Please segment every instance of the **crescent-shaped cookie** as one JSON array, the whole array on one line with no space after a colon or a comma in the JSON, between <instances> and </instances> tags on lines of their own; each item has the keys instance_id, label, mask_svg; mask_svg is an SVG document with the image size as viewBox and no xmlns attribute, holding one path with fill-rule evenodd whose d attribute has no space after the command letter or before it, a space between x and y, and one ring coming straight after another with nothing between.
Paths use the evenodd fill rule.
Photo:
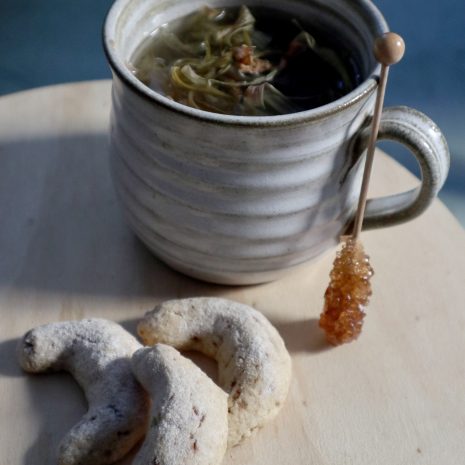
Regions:
<instances>
[{"instance_id":1,"label":"crescent-shaped cookie","mask_svg":"<svg viewBox=\"0 0 465 465\"><path fill-rule=\"evenodd\" d=\"M261 313L250 307L233 301L217 298L191 298L164 302L146 314L138 326L138 333L144 343L150 345L160 342L171 345L181 350L197 350L218 361L219 384L228 393L229 429L228 446L235 446L274 417L282 407L288 392L291 375L291 361L282 339L277 331Z\"/></svg>"},{"instance_id":2,"label":"crescent-shaped cookie","mask_svg":"<svg viewBox=\"0 0 465 465\"><path fill-rule=\"evenodd\" d=\"M17 353L20 364L25 371L33 373L64 370L70 372L84 391L89 407L87 412L79 422L71 429L60 443L58 461L60 465L101 465L113 463L126 455L146 432L150 402L147 395L133 375L131 368L131 355L142 346L134 337L117 324L103 319L86 319L81 321L72 321L53 323L40 326L27 332L19 342Z\"/></svg>"},{"instance_id":3,"label":"crescent-shaped cookie","mask_svg":"<svg viewBox=\"0 0 465 465\"><path fill-rule=\"evenodd\" d=\"M162 344L158 344L151 348L139 349L132 357L133 372L141 383L152 396L152 405L150 425L146 438L132 465L213 465L220 464L226 451L228 432L227 395L196 365L173 348Z\"/></svg>"}]
</instances>

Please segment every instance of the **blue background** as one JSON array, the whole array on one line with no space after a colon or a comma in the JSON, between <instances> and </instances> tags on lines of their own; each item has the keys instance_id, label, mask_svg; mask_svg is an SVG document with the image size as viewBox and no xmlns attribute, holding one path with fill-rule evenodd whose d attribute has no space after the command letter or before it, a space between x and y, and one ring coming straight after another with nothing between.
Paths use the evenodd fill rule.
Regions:
<instances>
[{"instance_id":1,"label":"blue background","mask_svg":"<svg viewBox=\"0 0 465 465\"><path fill-rule=\"evenodd\" d=\"M461 0L379 0L375 2L384 14L392 30L400 33L406 39L407 51L404 60L392 70L386 100L387 105L405 104L416 108L428 114L443 130L449 143L452 158L451 173L440 196L465 226L465 95L465 2ZM102 51L100 33L103 19L112 2L107 0L0 0L0 16L2 23L0 30L0 95L43 85L83 80L109 78L110 73ZM393 144L382 143L381 147L394 154L397 159L416 173L417 168L405 150Z\"/></svg>"}]
</instances>

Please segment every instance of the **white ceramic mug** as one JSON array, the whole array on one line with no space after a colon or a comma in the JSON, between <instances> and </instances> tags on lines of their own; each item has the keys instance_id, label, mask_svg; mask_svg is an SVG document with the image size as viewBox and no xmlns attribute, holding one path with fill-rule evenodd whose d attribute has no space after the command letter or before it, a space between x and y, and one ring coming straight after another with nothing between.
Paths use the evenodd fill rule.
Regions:
<instances>
[{"instance_id":1,"label":"white ceramic mug","mask_svg":"<svg viewBox=\"0 0 465 465\"><path fill-rule=\"evenodd\" d=\"M140 238L160 259L181 272L208 281L230 284L252 284L276 279L288 270L317 256L336 243L353 216L360 187L362 165L359 160L366 143L369 117L372 113L379 69L372 52L374 38L389 30L382 16L369 0L249 0L246 5L266 5L292 14L308 23L330 31L350 46L360 62L365 81L347 95L319 108L287 115L254 117L215 114L181 105L146 87L132 74L127 65L136 48L158 26L194 11L206 3L215 6L234 6L242 3L234 0L117 0L109 12L104 27L104 46L113 71L111 142L111 162L114 182L129 223ZM379 137L395 140L407 146L420 163L422 179L419 189L369 201L363 227L384 227L411 219L425 210L444 183L449 167L449 156L446 141L436 125L423 114L403 106L384 110Z\"/></svg>"}]
</instances>

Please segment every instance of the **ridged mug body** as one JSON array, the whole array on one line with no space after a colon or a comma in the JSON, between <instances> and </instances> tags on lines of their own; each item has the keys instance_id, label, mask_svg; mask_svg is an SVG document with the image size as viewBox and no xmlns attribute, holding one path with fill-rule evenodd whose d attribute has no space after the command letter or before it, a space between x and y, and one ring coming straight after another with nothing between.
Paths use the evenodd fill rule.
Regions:
<instances>
[{"instance_id":1,"label":"ridged mug body","mask_svg":"<svg viewBox=\"0 0 465 465\"><path fill-rule=\"evenodd\" d=\"M126 216L134 231L157 256L174 268L201 279L225 284L251 284L275 279L291 268L313 259L338 241L354 210L361 179L361 165L351 151L351 144L372 111L376 81L371 78L345 98L316 110L274 117L226 117L183 107L137 85L113 63L114 75L112 96L111 143L111 163L114 182ZM385 27L382 21L366 22L366 12L360 5L360 11L350 9L350 14L360 22L359 41L368 40ZM119 15L119 30L115 22L115 38L119 39L127 61L132 47L124 41L124 30L137 23L129 9L122 24L123 11ZM361 52L359 57L367 75L376 68L369 55ZM320 2L293 2L303 8ZM349 2L332 1L325 4L339 4L351 8ZM142 2L133 1L135 10ZM336 21L330 14L326 21Z\"/></svg>"}]
</instances>

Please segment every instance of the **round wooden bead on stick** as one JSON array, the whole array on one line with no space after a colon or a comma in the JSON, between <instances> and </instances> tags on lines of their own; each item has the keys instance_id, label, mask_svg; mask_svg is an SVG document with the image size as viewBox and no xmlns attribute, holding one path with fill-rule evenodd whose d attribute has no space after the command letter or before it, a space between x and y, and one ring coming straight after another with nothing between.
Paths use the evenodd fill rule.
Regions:
<instances>
[{"instance_id":1,"label":"round wooden bead on stick","mask_svg":"<svg viewBox=\"0 0 465 465\"><path fill-rule=\"evenodd\" d=\"M369 183L373 162L376 142L378 134L388 75L390 65L398 63L403 57L405 50L405 45L403 39L395 33L389 32L375 40L373 53L378 62L382 65L378 87L362 182L358 205L355 217L352 235L347 237L341 251L337 253L330 276L330 283L325 293L325 306L320 318L320 327L325 331L328 342L334 345L338 345L355 340L361 333L365 311L371 295L371 285L369 281L373 273L368 257L365 253L359 238L362 227L366 204Z\"/></svg>"},{"instance_id":2,"label":"round wooden bead on stick","mask_svg":"<svg viewBox=\"0 0 465 465\"><path fill-rule=\"evenodd\" d=\"M384 66L389 66L398 63L402 59L405 52L405 43L401 36L392 32L388 32L375 40L374 49L374 54L377 61Z\"/></svg>"}]
</instances>

